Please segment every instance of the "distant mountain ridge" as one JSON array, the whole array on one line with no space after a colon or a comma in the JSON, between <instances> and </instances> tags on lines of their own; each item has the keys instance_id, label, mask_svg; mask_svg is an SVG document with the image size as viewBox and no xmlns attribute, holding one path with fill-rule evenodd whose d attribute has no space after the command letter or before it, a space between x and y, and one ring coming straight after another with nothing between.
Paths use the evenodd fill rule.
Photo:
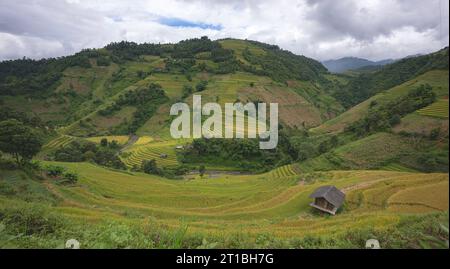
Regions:
<instances>
[{"instance_id":1,"label":"distant mountain ridge","mask_svg":"<svg viewBox=\"0 0 450 269\"><path fill-rule=\"evenodd\" d=\"M363 67L374 66L381 66L392 63L396 60L391 59L387 59L378 61L371 61L366 59L354 57L345 57L335 60L328 60L321 63L331 72L336 73L341 73L345 72L349 70L353 70L358 69Z\"/></svg>"}]
</instances>

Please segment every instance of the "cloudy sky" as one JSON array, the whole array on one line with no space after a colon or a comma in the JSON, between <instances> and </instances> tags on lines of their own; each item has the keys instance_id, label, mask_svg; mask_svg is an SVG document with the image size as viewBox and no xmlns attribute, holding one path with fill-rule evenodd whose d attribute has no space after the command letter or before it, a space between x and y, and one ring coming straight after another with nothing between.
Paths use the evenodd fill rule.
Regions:
<instances>
[{"instance_id":1,"label":"cloudy sky","mask_svg":"<svg viewBox=\"0 0 450 269\"><path fill-rule=\"evenodd\" d=\"M135 0L131 1L107 0L0 0L0 60L20 58L24 56L32 58L52 57L72 54L84 48L99 48L113 41L128 40L138 42L174 42L188 38L206 35L213 39L230 37L255 40L278 45L282 48L320 60L333 59L346 56L354 56L377 60L389 58L399 58L414 54L432 52L449 44L449 0L290 0L218 0L214 1L166 0Z\"/></svg>"}]
</instances>

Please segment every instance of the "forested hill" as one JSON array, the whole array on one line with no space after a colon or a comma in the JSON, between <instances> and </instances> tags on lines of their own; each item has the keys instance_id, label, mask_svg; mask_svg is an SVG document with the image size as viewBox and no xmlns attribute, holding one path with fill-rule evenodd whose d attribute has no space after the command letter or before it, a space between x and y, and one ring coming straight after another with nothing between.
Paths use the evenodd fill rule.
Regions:
<instances>
[{"instance_id":1,"label":"forested hill","mask_svg":"<svg viewBox=\"0 0 450 269\"><path fill-rule=\"evenodd\" d=\"M0 96L4 106L14 111L20 111L39 117L46 123L52 126L68 127L62 132L70 135L83 136L136 133L139 129L146 134L161 133L153 127L160 126L162 130L169 119L167 109L172 104L181 100L189 101L193 93L200 92L205 99L221 103L228 102L279 102L281 124L290 127L307 128L317 126L343 112L343 107L331 96L327 93L340 87L337 77L328 73L325 67L318 61L283 50L276 46L254 41L234 39L225 39L213 41L206 37L201 37L182 41L175 44L140 44L124 41L110 44L101 49L87 49L73 55L59 58L37 60L25 59L0 62Z\"/></svg>"},{"instance_id":2,"label":"forested hill","mask_svg":"<svg viewBox=\"0 0 450 269\"><path fill-rule=\"evenodd\" d=\"M356 77L351 79L349 83L338 91L332 95L341 102L341 104L348 108L353 106L380 92L387 90L397 85L399 85L431 70L448 70L449 66L449 49L447 47L439 51L431 54L416 57L406 58L397 62L387 65L378 71L371 73L364 73Z\"/></svg>"},{"instance_id":3,"label":"forested hill","mask_svg":"<svg viewBox=\"0 0 450 269\"><path fill-rule=\"evenodd\" d=\"M302 129L316 127L342 113L344 109L352 107L378 93L400 84L428 71L438 69L448 69L448 48L432 54L409 58L384 66L381 70L352 76L331 74L319 61L281 49L277 46L249 40L227 39L213 41L206 37L183 40L175 44L140 44L124 41L110 44L100 49L87 49L73 55L59 58L37 60L25 59L0 62L0 104L14 111L25 112L39 117L47 124L67 127L63 133L80 136L136 133L139 129L142 134L153 134L160 131L151 126L168 125L167 106L181 100L188 100L195 92L199 92L210 101L229 102L243 101L252 102L278 102L280 107L280 121L282 125ZM137 96L143 102L135 102Z\"/></svg>"},{"instance_id":4,"label":"forested hill","mask_svg":"<svg viewBox=\"0 0 450 269\"><path fill-rule=\"evenodd\" d=\"M121 64L127 61L141 61L140 56L157 56L164 59L164 68L154 68L152 72L159 72L188 74L205 71L216 74L224 74L243 71L262 76L269 76L275 81L283 82L289 79L296 79L310 81L316 81L320 79L320 75L328 71L318 61L283 50L276 46L253 41L247 41L249 47L245 47L238 55L235 50L224 48L219 41L212 41L206 37L197 39L190 39L174 44L140 44L124 41L110 44L102 49L86 49L72 56L57 58L37 60L25 59L5 61L0 63L0 95L14 95L25 94L38 95L47 94L56 88L59 80L63 76L63 71L70 67L90 68L94 66L108 66L112 63ZM204 61L211 61L215 64L210 64Z\"/></svg>"}]
</instances>

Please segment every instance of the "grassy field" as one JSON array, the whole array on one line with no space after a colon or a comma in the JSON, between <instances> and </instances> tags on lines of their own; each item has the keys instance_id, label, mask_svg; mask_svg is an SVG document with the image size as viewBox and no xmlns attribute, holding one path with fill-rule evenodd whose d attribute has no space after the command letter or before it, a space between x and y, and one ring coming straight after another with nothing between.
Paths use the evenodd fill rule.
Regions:
<instances>
[{"instance_id":1,"label":"grassy field","mask_svg":"<svg viewBox=\"0 0 450 269\"><path fill-rule=\"evenodd\" d=\"M271 233L278 237L304 236L310 234L342 233L350 229L355 229L369 225L383 230L399 221L400 213L429 212L448 210L448 174L428 174L382 171L363 171L316 173L300 177L289 167L280 168L281 173L277 171L260 175L224 175L220 178L187 180L170 180L138 173L117 172L86 163L51 163L65 167L69 170L78 171L81 177L79 183L74 186L65 186L56 184L50 181L46 183L48 190L61 201L52 209L72 219L91 222L107 219L139 223L150 217L160 224L174 228L178 227L181 221L188 225L190 232L210 234L225 234L243 231L250 234ZM347 193L347 202L342 212L335 217L331 218L318 214L310 208L308 196L315 188L332 183ZM5 180L13 180L10 175Z\"/></svg>"}]
</instances>

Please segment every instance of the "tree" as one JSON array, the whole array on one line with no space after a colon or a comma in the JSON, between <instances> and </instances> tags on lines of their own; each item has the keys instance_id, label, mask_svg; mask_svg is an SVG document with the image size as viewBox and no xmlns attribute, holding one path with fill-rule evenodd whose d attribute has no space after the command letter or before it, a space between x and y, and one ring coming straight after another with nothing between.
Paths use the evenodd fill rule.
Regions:
<instances>
[{"instance_id":1,"label":"tree","mask_svg":"<svg viewBox=\"0 0 450 269\"><path fill-rule=\"evenodd\" d=\"M206 90L207 84L208 86L208 81L200 81L196 86L196 90L197 92L201 92L205 90Z\"/></svg>"},{"instance_id":2,"label":"tree","mask_svg":"<svg viewBox=\"0 0 450 269\"><path fill-rule=\"evenodd\" d=\"M205 169L206 170L204 165L200 165L199 170L200 176L203 177L205 173Z\"/></svg>"},{"instance_id":3,"label":"tree","mask_svg":"<svg viewBox=\"0 0 450 269\"><path fill-rule=\"evenodd\" d=\"M108 141L107 138L102 138L100 144L102 145L100 146L106 147L108 145Z\"/></svg>"},{"instance_id":4,"label":"tree","mask_svg":"<svg viewBox=\"0 0 450 269\"><path fill-rule=\"evenodd\" d=\"M118 144L117 140L113 140L109 143L109 147L112 149L117 149L119 148L119 144Z\"/></svg>"},{"instance_id":5,"label":"tree","mask_svg":"<svg viewBox=\"0 0 450 269\"><path fill-rule=\"evenodd\" d=\"M183 88L182 98L187 98L191 93L192 95L193 90L192 86L188 85L184 85Z\"/></svg>"},{"instance_id":6,"label":"tree","mask_svg":"<svg viewBox=\"0 0 450 269\"><path fill-rule=\"evenodd\" d=\"M329 149L329 141L327 141L329 140L325 141L319 144L318 150L320 154L326 153Z\"/></svg>"},{"instance_id":7,"label":"tree","mask_svg":"<svg viewBox=\"0 0 450 269\"><path fill-rule=\"evenodd\" d=\"M333 136L330 138L330 142L329 143L331 148L334 148L338 146L339 142L339 140L337 136Z\"/></svg>"},{"instance_id":8,"label":"tree","mask_svg":"<svg viewBox=\"0 0 450 269\"><path fill-rule=\"evenodd\" d=\"M22 165L29 161L34 156L41 150L42 143L38 137L34 133L32 129L26 126L22 123L14 119L4 121L0 122L0 150L4 152L12 155L16 161L18 165Z\"/></svg>"},{"instance_id":9,"label":"tree","mask_svg":"<svg viewBox=\"0 0 450 269\"><path fill-rule=\"evenodd\" d=\"M393 115L389 120L389 124L392 126L394 126L401 123L401 117L397 114Z\"/></svg>"},{"instance_id":10,"label":"tree","mask_svg":"<svg viewBox=\"0 0 450 269\"><path fill-rule=\"evenodd\" d=\"M158 167L157 166L155 159L151 159L153 160L146 160L142 161L141 168L141 169L144 173L151 174L160 174L160 171Z\"/></svg>"},{"instance_id":11,"label":"tree","mask_svg":"<svg viewBox=\"0 0 450 269\"><path fill-rule=\"evenodd\" d=\"M86 153L85 151L83 155L84 159L85 160L90 161L94 159L95 157L95 153L92 151L86 151Z\"/></svg>"},{"instance_id":12,"label":"tree","mask_svg":"<svg viewBox=\"0 0 450 269\"><path fill-rule=\"evenodd\" d=\"M304 161L317 155L317 153L315 147L311 143L305 142L303 143L302 143L297 147L296 147L298 151L298 160L300 161Z\"/></svg>"}]
</instances>

